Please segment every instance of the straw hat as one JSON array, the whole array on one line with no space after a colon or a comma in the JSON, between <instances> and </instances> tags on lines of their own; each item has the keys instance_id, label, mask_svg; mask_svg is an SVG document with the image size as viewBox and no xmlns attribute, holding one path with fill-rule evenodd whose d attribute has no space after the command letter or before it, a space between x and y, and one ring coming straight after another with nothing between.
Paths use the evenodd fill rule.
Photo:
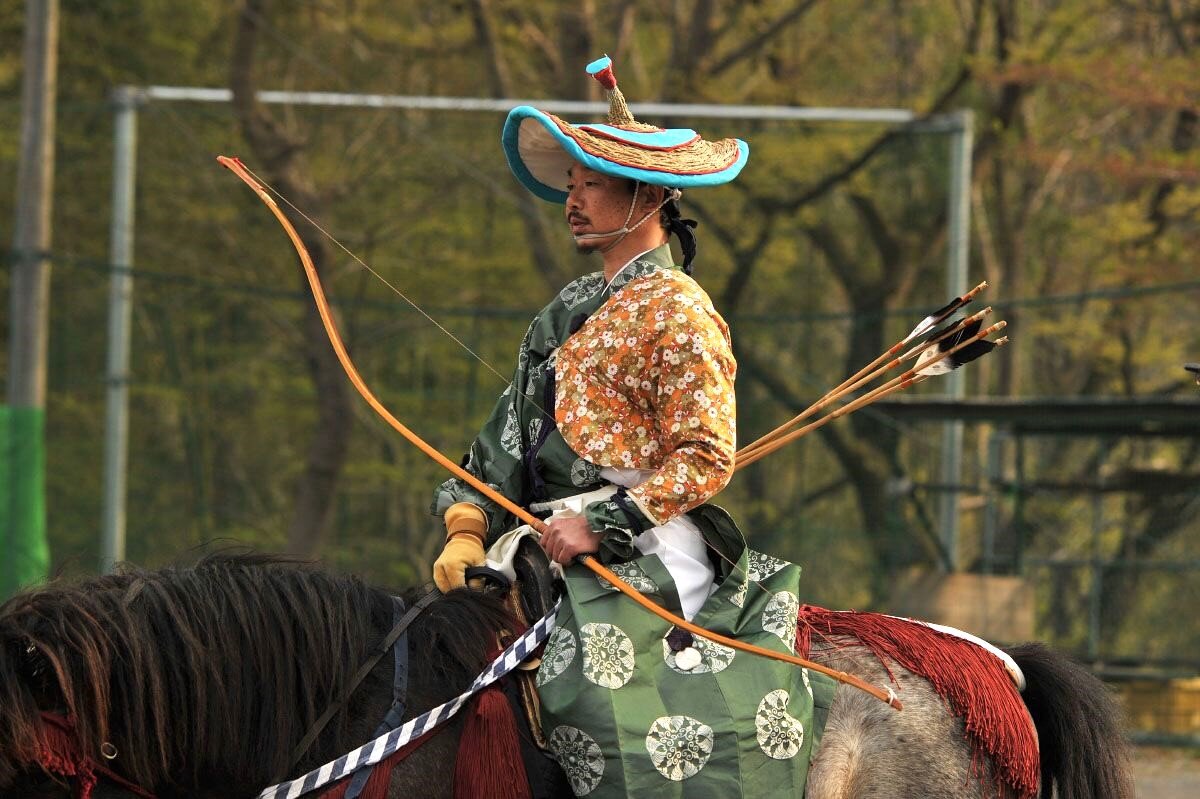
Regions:
<instances>
[{"instance_id":1,"label":"straw hat","mask_svg":"<svg viewBox=\"0 0 1200 799\"><path fill-rule=\"evenodd\" d=\"M519 106L510 112L503 128L502 143L510 168L525 187L542 199L564 204L568 170L576 161L597 172L650 184L680 188L718 185L731 181L741 170L749 156L749 146L741 139L704 140L692 129L663 129L635 121L613 76L611 59L606 56L587 65L587 71L605 87L610 104L607 123L573 124L529 106Z\"/></svg>"}]
</instances>

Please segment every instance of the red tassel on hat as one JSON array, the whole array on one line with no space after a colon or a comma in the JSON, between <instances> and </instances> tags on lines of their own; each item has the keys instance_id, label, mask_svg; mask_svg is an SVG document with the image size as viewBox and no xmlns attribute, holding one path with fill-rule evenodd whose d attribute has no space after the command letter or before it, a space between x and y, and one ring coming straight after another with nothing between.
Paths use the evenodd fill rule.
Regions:
<instances>
[{"instance_id":1,"label":"red tassel on hat","mask_svg":"<svg viewBox=\"0 0 1200 799\"><path fill-rule=\"evenodd\" d=\"M460 740L454 775L454 795L456 799L474 799L478 797L501 799L532 799L529 784L521 754L516 722L511 705L503 691L495 684L482 691L474 700L465 722Z\"/></svg>"},{"instance_id":2,"label":"red tassel on hat","mask_svg":"<svg viewBox=\"0 0 1200 799\"><path fill-rule=\"evenodd\" d=\"M605 89L610 91L616 89L617 85L617 81L615 77L611 63L602 69L592 74L592 77L596 79Z\"/></svg>"},{"instance_id":3,"label":"red tassel on hat","mask_svg":"<svg viewBox=\"0 0 1200 799\"><path fill-rule=\"evenodd\" d=\"M637 124L628 107L622 92L618 89L611 59L605 56L588 65L587 72L600 83L605 90L610 104L608 116L608 123L620 127L632 126Z\"/></svg>"}]
</instances>

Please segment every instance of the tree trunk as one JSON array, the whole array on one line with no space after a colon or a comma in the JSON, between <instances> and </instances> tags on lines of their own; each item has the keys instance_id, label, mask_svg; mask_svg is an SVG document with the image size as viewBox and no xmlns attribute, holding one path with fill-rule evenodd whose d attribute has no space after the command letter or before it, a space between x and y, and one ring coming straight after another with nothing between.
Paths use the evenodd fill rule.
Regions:
<instances>
[{"instance_id":1,"label":"tree trunk","mask_svg":"<svg viewBox=\"0 0 1200 799\"><path fill-rule=\"evenodd\" d=\"M317 417L305 460L305 466L295 486L295 504L287 535L288 552L308 558L318 554L331 526L339 480L345 463L352 420L346 378L330 345L314 303L307 304L302 325L304 356L315 390ZM241 7L236 28L230 80L234 96L233 107L238 123L262 172L281 194L317 218L323 214L318 197L301 164L301 144L289 135L257 100L254 71L260 20L266 18L266 0L245 0ZM306 222L285 209L299 232L320 277L325 275L328 252L324 239Z\"/></svg>"}]
</instances>

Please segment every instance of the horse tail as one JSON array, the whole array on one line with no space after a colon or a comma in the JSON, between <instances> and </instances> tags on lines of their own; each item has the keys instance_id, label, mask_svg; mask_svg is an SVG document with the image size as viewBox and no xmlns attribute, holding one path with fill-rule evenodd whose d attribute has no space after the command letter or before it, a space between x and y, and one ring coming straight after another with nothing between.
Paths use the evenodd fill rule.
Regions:
<instances>
[{"instance_id":1,"label":"horse tail","mask_svg":"<svg viewBox=\"0 0 1200 799\"><path fill-rule=\"evenodd\" d=\"M1027 684L1022 697L1038 732L1041 770L1041 796L1045 799L1055 795L1059 799L1133 799L1134 791L1120 709L1104 684L1083 668L1042 644L1028 643L1006 650L1025 674Z\"/></svg>"}]
</instances>

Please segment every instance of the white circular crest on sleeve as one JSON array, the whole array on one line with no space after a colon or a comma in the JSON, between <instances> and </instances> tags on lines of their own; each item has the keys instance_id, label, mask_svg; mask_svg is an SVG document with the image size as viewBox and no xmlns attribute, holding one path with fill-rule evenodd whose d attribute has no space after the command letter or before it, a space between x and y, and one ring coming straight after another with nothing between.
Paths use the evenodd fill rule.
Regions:
<instances>
[{"instance_id":1,"label":"white circular crest on sleeve","mask_svg":"<svg viewBox=\"0 0 1200 799\"><path fill-rule=\"evenodd\" d=\"M765 608L762 615L762 626L763 630L777 636L788 646L789 650L794 651L797 626L797 616L799 609L799 599L789 591L780 591L772 596Z\"/></svg>"},{"instance_id":2,"label":"white circular crest on sleeve","mask_svg":"<svg viewBox=\"0 0 1200 799\"><path fill-rule=\"evenodd\" d=\"M743 582L729 599L732 604L739 608L745 607L744 606L747 594L748 582Z\"/></svg>"},{"instance_id":3,"label":"white circular crest on sleeve","mask_svg":"<svg viewBox=\"0 0 1200 799\"><path fill-rule=\"evenodd\" d=\"M602 291L606 284L603 273L596 273L584 276L570 283L560 291L559 298L569 309L573 308Z\"/></svg>"},{"instance_id":4,"label":"white circular crest on sleeve","mask_svg":"<svg viewBox=\"0 0 1200 799\"><path fill-rule=\"evenodd\" d=\"M617 564L610 566L611 571L635 589L643 593L655 593L659 591L659 587L638 563L632 561L627 563ZM619 591L611 582L602 577L597 576L598 583L607 590L614 591Z\"/></svg>"},{"instance_id":5,"label":"white circular crest on sleeve","mask_svg":"<svg viewBox=\"0 0 1200 799\"><path fill-rule=\"evenodd\" d=\"M700 772L708 762L714 746L714 733L712 728L691 717L678 715L660 717L651 726L646 738L645 744L654 766L663 776L672 781L681 781L689 778Z\"/></svg>"},{"instance_id":6,"label":"white circular crest on sleeve","mask_svg":"<svg viewBox=\"0 0 1200 799\"><path fill-rule=\"evenodd\" d=\"M747 550L748 565L747 572L749 581L756 582L768 579L786 566L787 562L766 554L751 550Z\"/></svg>"},{"instance_id":7,"label":"white circular crest on sleeve","mask_svg":"<svg viewBox=\"0 0 1200 799\"><path fill-rule=\"evenodd\" d=\"M501 447L507 452L515 457L519 457L521 442L521 436L520 425L514 409L510 407L508 411L503 429L501 433L500 440Z\"/></svg>"},{"instance_id":8,"label":"white circular crest on sleeve","mask_svg":"<svg viewBox=\"0 0 1200 799\"><path fill-rule=\"evenodd\" d=\"M600 784L605 768L603 753L594 739L582 730L566 725L559 725L551 734L547 743L566 775L576 796L584 796L590 793Z\"/></svg>"},{"instance_id":9,"label":"white circular crest on sleeve","mask_svg":"<svg viewBox=\"0 0 1200 799\"><path fill-rule=\"evenodd\" d=\"M625 685L633 677L635 657L632 640L617 626L605 623L590 623L583 626L580 631L583 659L582 669L585 678L597 685L615 690Z\"/></svg>"},{"instance_id":10,"label":"white circular crest on sleeve","mask_svg":"<svg viewBox=\"0 0 1200 799\"><path fill-rule=\"evenodd\" d=\"M777 760L790 759L800 751L804 740L804 729L801 722L787 713L787 708L790 698L787 690L779 689L767 694L759 704L755 719L755 723L758 745L767 756Z\"/></svg>"},{"instance_id":11,"label":"white circular crest on sleeve","mask_svg":"<svg viewBox=\"0 0 1200 799\"><path fill-rule=\"evenodd\" d=\"M601 468L581 458L577 458L573 463L570 470L570 477L572 484L578 487L583 487L591 485L598 481Z\"/></svg>"},{"instance_id":12,"label":"white circular crest on sleeve","mask_svg":"<svg viewBox=\"0 0 1200 799\"><path fill-rule=\"evenodd\" d=\"M567 629L563 627L555 627L546 645L541 663L535 681L535 685L542 686L559 676L574 662L578 647L574 635Z\"/></svg>"}]
</instances>

